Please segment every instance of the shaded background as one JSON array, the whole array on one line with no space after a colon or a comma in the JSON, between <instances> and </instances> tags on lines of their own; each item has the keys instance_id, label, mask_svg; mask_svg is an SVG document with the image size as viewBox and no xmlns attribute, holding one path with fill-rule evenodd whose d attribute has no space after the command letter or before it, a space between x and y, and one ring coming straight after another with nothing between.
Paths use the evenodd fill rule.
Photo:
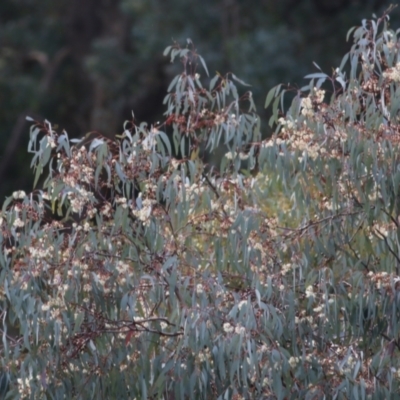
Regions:
<instances>
[{"instance_id":1,"label":"shaded background","mask_svg":"<svg viewBox=\"0 0 400 400\"><path fill-rule=\"evenodd\" d=\"M110 138L122 131L123 121L130 119L132 109L138 121L156 122L162 119L163 108L162 103L169 81L179 70L179 65L171 65L168 59L162 56L163 49L175 40L185 45L187 38L191 38L200 54L204 57L211 75L231 71L251 85L259 113L265 118L263 107L266 94L271 87L279 83L304 84L303 76L316 70L311 62L316 61L325 72L330 73L350 47L346 40L346 31L374 13L379 16L391 1L378 0L130 0L0 0L0 202L15 189L31 190L33 179L29 168L30 158L26 151L29 135L29 124L25 119L26 114L40 121L46 119L66 130L71 138L85 135L88 131L96 130ZM391 13L391 24L394 29L400 28L400 6Z\"/></svg>"}]
</instances>

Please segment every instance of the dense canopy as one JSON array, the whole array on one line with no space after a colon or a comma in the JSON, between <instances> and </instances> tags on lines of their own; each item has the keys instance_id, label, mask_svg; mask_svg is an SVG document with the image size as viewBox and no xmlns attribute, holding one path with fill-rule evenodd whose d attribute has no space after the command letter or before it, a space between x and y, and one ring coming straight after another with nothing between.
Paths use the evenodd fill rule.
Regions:
<instances>
[{"instance_id":1,"label":"dense canopy","mask_svg":"<svg viewBox=\"0 0 400 400\"><path fill-rule=\"evenodd\" d=\"M29 145L37 188L30 193L15 191L3 204L0 221L1 361L0 391L9 398L148 399L278 399L297 398L380 399L399 394L400 220L400 166L399 154L400 64L398 32L389 28L389 13L363 22L348 33L354 42L342 62L330 75L320 71L307 76L309 84L300 90L280 85L268 92L266 106L272 105L271 126L276 130L271 139L264 139L250 88L231 72L207 78L207 66L190 40L185 45L173 44L163 53L173 61L180 61L182 71L171 81L165 101L165 121L154 125L126 121L123 134L114 141L96 133L71 141L65 131L56 131L49 122L32 121ZM226 150L216 166L204 162L223 145ZM290 107L285 110L283 96L290 96Z\"/></svg>"},{"instance_id":2,"label":"dense canopy","mask_svg":"<svg viewBox=\"0 0 400 400\"><path fill-rule=\"evenodd\" d=\"M145 121L150 124L162 120L163 107L162 102L169 83L180 69L161 56L163 49L174 40L182 43L190 37L207 62L212 73L232 71L251 85L255 103L262 119L267 120L269 116L262 108L266 90L280 82L291 82L303 86L303 76L311 70L313 60L326 71L338 64L347 47L345 37L347 29L374 12L378 15L393 1L384 0L261 0L250 6L248 0L203 0L200 7L197 0L56 0L1 0L0 5L0 142L0 196L2 200L14 190L32 190L30 160L26 153L29 124L24 120L27 114L39 121L51 120L62 130L66 130L71 138L82 137L89 131L97 131L110 139L121 133L122 122L130 117L133 109L138 123ZM397 25L400 20L400 7L391 13L391 19ZM263 135L271 133L264 126Z\"/></svg>"}]
</instances>

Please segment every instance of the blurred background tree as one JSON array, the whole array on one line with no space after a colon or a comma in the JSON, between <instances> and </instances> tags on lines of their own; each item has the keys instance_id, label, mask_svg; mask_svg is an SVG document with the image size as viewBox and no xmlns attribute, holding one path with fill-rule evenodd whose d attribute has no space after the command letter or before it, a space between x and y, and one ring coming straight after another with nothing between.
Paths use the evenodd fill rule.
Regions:
<instances>
[{"instance_id":1,"label":"blurred background tree","mask_svg":"<svg viewBox=\"0 0 400 400\"><path fill-rule=\"evenodd\" d=\"M333 66L337 66L348 47L345 38L348 27L358 24L361 18L370 18L372 13L381 13L391 2L383 0L273 0L246 1L242 0L114 0L43 0L39 2L31 0L1 0L0 5L0 142L0 195L2 199L14 189L29 189L32 181L26 149L29 133L25 116L29 115L38 120L49 119L68 132L71 137L79 137L94 129L111 138L122 130L123 121L131 118L132 110L137 121L155 122L162 119L162 102L167 85L177 68L162 56L162 50L174 40L181 42L190 37L207 62L211 72L234 70L236 75L253 86L255 102L264 118L262 105L268 89L280 82L302 85L302 78L310 69L312 61L317 60L321 68L329 73ZM391 15L394 26L400 18L400 10L396 9Z\"/></svg>"}]
</instances>

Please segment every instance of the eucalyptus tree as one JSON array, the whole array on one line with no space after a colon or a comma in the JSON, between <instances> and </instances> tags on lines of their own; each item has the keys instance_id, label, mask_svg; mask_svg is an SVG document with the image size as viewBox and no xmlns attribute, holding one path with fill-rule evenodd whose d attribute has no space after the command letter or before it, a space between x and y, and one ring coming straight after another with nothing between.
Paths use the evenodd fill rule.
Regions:
<instances>
[{"instance_id":1,"label":"eucalyptus tree","mask_svg":"<svg viewBox=\"0 0 400 400\"><path fill-rule=\"evenodd\" d=\"M387 12L380 18L366 21L349 32L355 42L331 77L321 71L308 75L309 84L300 90L280 85L268 92L266 106L272 105L273 138L264 139L250 88L232 73L207 78L207 66L190 41L183 47L176 43L166 49L164 55L181 62L182 70L171 82L165 100L165 121L154 125L126 121L123 134L114 141L95 133L80 139L69 139L67 132L57 132L49 122L32 121L29 145L37 188L30 193L18 190L3 203L0 221L1 345L1 392L6 398L183 399L389 398L398 393L400 378L398 355L400 255L399 246L399 95L400 69L398 32L389 29ZM222 146L226 150L218 165L209 165L203 160ZM289 109L283 110L286 95L292 96Z\"/></svg>"}]
</instances>

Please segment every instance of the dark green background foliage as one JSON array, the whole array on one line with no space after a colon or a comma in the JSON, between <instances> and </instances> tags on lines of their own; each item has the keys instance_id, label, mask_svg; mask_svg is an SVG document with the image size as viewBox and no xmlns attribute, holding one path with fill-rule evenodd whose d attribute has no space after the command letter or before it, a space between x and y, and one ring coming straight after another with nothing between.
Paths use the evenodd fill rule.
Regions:
<instances>
[{"instance_id":1,"label":"dark green background foliage","mask_svg":"<svg viewBox=\"0 0 400 400\"><path fill-rule=\"evenodd\" d=\"M39 120L50 119L68 132L71 137L79 137L91 130L97 130L110 138L119 133L122 122L130 117L132 109L138 121L154 122L162 118L162 101L168 83L177 70L161 55L162 49L173 40L181 41L191 38L200 52L207 59L211 71L233 71L253 87L256 105L261 106L265 91L278 82L292 82L302 85L301 79L312 66L312 61L317 61L323 69L329 71L332 65L337 65L346 48L345 37L346 30L374 11L378 13L389 4L383 0L331 0L327 1L313 0L266 0L254 2L243 0L205 0L200 3L195 0L85 0L32 1L28 0L1 0L0 5L0 157L0 199L12 190L23 188L30 189L30 174L25 150L27 143L27 125L24 118L28 114ZM392 12L392 21L398 20L399 10ZM263 120L268 116L261 112Z\"/></svg>"}]
</instances>

